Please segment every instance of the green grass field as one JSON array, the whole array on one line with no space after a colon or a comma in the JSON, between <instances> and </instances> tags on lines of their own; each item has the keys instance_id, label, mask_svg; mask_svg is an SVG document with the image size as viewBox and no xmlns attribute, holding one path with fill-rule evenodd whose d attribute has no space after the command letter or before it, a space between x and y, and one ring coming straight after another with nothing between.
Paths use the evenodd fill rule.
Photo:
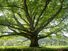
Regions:
<instances>
[{"instance_id":1,"label":"green grass field","mask_svg":"<svg viewBox=\"0 0 68 51\"><path fill-rule=\"evenodd\" d=\"M51 46L39 47L40 48L34 47L28 47L16 46L0 46L0 51L68 51L68 46Z\"/></svg>"}]
</instances>

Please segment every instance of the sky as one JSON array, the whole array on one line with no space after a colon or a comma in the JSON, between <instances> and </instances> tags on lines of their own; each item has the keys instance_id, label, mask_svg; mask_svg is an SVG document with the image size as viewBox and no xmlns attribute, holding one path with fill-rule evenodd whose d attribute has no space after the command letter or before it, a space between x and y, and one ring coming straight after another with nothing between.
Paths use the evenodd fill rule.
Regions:
<instances>
[{"instance_id":1,"label":"sky","mask_svg":"<svg viewBox=\"0 0 68 51\"><path fill-rule=\"evenodd\" d=\"M63 32L64 35L68 37L68 33L67 32Z\"/></svg>"},{"instance_id":2,"label":"sky","mask_svg":"<svg viewBox=\"0 0 68 51\"><path fill-rule=\"evenodd\" d=\"M0 16L4 15L2 14L4 13L0 13Z\"/></svg>"}]
</instances>

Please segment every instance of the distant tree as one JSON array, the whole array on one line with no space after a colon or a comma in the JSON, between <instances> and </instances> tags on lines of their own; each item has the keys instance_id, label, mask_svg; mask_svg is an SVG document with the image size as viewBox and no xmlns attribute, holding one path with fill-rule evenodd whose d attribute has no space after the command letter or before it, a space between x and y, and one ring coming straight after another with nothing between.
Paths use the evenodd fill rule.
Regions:
<instances>
[{"instance_id":1,"label":"distant tree","mask_svg":"<svg viewBox=\"0 0 68 51\"><path fill-rule=\"evenodd\" d=\"M1 34L6 33L8 34L6 35L4 34L5 35L1 35L0 37L7 36L17 35L26 37L27 38L30 40L31 40L30 48L31 47L39 47L38 40L44 38L48 37L53 34L57 34L59 32L64 28L67 27L67 24L64 24L63 20L67 18L68 17L64 14L67 12L65 12L67 8L67 5L68 3L65 2L68 2L67 0L0 0L0 24L1 30L0 28L1 31L0 32L3 33ZM45 34L41 34L43 33L43 30ZM5 31L7 30L9 31L7 32ZM8 30L13 30L11 31Z\"/></svg>"}]
</instances>

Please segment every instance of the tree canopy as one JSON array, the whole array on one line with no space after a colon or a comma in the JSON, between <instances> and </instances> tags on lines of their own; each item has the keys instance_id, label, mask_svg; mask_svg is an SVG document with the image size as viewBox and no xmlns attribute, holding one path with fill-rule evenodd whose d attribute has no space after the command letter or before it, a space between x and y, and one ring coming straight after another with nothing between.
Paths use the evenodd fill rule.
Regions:
<instances>
[{"instance_id":1,"label":"tree canopy","mask_svg":"<svg viewBox=\"0 0 68 51\"><path fill-rule=\"evenodd\" d=\"M68 31L68 22L66 22L68 19L68 13L67 15L68 11L67 12L68 7L67 4L68 6L68 1L66 0L1 0L0 3L0 32L1 36L0 37L6 36L10 36L15 35L23 36L31 40L31 43L34 44L30 46L37 46L37 43L36 41L40 40L39 39L48 37L52 35L53 34L54 34L58 35L63 33L63 31ZM36 43L34 43L35 41ZM5 35L6 34L8 35Z\"/></svg>"}]
</instances>

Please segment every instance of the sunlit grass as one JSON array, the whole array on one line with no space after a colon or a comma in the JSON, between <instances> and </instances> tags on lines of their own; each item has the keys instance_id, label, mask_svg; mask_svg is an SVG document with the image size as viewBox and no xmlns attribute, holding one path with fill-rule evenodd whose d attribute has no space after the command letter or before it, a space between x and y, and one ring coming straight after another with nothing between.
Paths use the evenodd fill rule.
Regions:
<instances>
[{"instance_id":1,"label":"sunlit grass","mask_svg":"<svg viewBox=\"0 0 68 51\"><path fill-rule=\"evenodd\" d=\"M7 48L15 48L20 49L25 48L29 48L31 47L23 46L0 46L0 50L2 47L2 49ZM42 48L68 48L68 46L45 46L43 47L39 47ZM36 46L35 48L37 48Z\"/></svg>"},{"instance_id":2,"label":"sunlit grass","mask_svg":"<svg viewBox=\"0 0 68 51\"><path fill-rule=\"evenodd\" d=\"M18 49L29 48L26 46L0 46L0 49L12 49L10 48Z\"/></svg>"},{"instance_id":3,"label":"sunlit grass","mask_svg":"<svg viewBox=\"0 0 68 51\"><path fill-rule=\"evenodd\" d=\"M68 51L68 46L51 46L39 47L41 48L37 47L33 47L21 46L0 46L0 51L59 51L63 50L64 51Z\"/></svg>"},{"instance_id":4,"label":"sunlit grass","mask_svg":"<svg viewBox=\"0 0 68 51\"><path fill-rule=\"evenodd\" d=\"M47 48L68 48L68 46L44 46Z\"/></svg>"}]
</instances>

